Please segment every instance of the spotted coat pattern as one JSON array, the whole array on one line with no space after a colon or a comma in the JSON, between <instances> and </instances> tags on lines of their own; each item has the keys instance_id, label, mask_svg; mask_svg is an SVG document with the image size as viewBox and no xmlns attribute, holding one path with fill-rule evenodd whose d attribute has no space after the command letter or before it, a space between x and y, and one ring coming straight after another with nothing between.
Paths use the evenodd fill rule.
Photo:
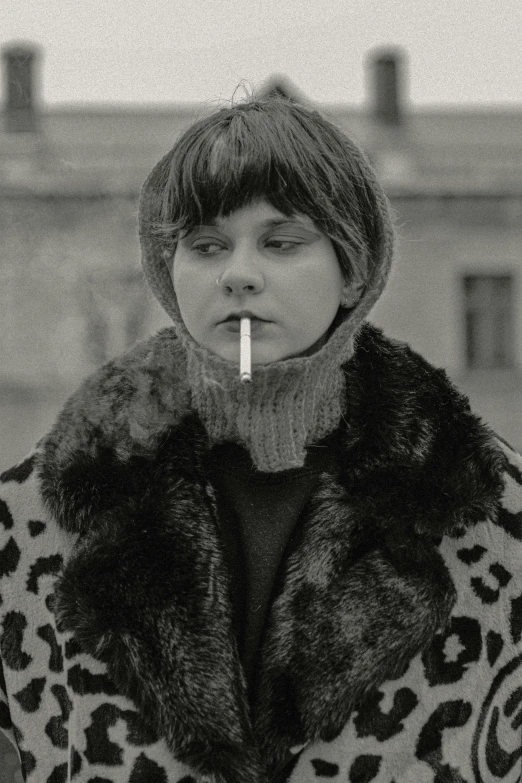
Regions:
<instances>
[{"instance_id":1,"label":"spotted coat pattern","mask_svg":"<svg viewBox=\"0 0 522 783\"><path fill-rule=\"evenodd\" d=\"M107 675L104 664L82 651L71 633L58 631L52 608L53 589L57 574L72 550L75 538L57 527L43 508L37 487L38 480L33 468L34 454L14 470L4 474L0 504L1 652L3 675L0 681L0 728L18 749L24 779L41 783L62 783L72 780L82 783L182 783L192 783L196 780L187 766L174 760L162 739L155 736L144 724L133 703L119 694Z\"/></svg>"}]
</instances>

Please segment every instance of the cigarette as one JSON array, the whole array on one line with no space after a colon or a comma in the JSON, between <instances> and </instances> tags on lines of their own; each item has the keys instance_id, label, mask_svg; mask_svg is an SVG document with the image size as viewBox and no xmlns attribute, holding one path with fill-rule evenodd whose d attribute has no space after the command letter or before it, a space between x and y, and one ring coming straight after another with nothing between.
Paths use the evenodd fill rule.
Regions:
<instances>
[{"instance_id":1,"label":"cigarette","mask_svg":"<svg viewBox=\"0 0 522 783\"><path fill-rule=\"evenodd\" d=\"M246 317L242 317L240 320L240 380L242 383L251 382L252 378L251 369L251 327L250 318Z\"/></svg>"}]
</instances>

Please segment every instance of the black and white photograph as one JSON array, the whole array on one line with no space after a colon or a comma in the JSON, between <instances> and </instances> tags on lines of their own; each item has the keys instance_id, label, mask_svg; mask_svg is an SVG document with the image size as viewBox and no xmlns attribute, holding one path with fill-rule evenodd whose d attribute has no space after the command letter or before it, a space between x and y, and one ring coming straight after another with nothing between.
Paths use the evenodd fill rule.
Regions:
<instances>
[{"instance_id":1,"label":"black and white photograph","mask_svg":"<svg viewBox=\"0 0 522 783\"><path fill-rule=\"evenodd\" d=\"M522 767L522 4L517 0L435 3L424 0L151 0L147 3L53 0L37 5L3 0L0 30L0 783L521 783Z\"/></svg>"}]
</instances>

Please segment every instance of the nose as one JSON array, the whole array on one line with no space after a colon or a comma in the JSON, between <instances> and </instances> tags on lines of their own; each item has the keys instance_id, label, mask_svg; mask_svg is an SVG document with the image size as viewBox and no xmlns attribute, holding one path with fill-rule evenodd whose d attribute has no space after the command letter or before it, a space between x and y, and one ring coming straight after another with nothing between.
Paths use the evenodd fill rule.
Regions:
<instances>
[{"instance_id":1,"label":"nose","mask_svg":"<svg viewBox=\"0 0 522 783\"><path fill-rule=\"evenodd\" d=\"M218 278L218 283L220 287L227 292L239 296L246 294L254 294L260 292L264 286L264 279L260 269L253 261L253 255L255 251L250 252L238 252L234 253L232 258L229 258L229 262Z\"/></svg>"}]
</instances>

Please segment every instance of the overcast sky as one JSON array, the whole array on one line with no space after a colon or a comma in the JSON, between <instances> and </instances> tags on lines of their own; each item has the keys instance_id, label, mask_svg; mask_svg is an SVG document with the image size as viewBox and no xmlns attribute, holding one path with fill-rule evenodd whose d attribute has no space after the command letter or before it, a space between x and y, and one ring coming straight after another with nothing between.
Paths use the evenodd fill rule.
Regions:
<instances>
[{"instance_id":1,"label":"overcast sky","mask_svg":"<svg viewBox=\"0 0 522 783\"><path fill-rule=\"evenodd\" d=\"M365 60L370 50L383 45L401 45L408 55L409 99L414 105L439 104L522 105L522 0L38 0L0 0L0 45L23 39L39 44L42 49L42 96L44 103L159 103L228 100L241 80L255 87L273 72L284 72L307 97L320 102L362 104L368 94L365 73Z\"/></svg>"}]
</instances>

